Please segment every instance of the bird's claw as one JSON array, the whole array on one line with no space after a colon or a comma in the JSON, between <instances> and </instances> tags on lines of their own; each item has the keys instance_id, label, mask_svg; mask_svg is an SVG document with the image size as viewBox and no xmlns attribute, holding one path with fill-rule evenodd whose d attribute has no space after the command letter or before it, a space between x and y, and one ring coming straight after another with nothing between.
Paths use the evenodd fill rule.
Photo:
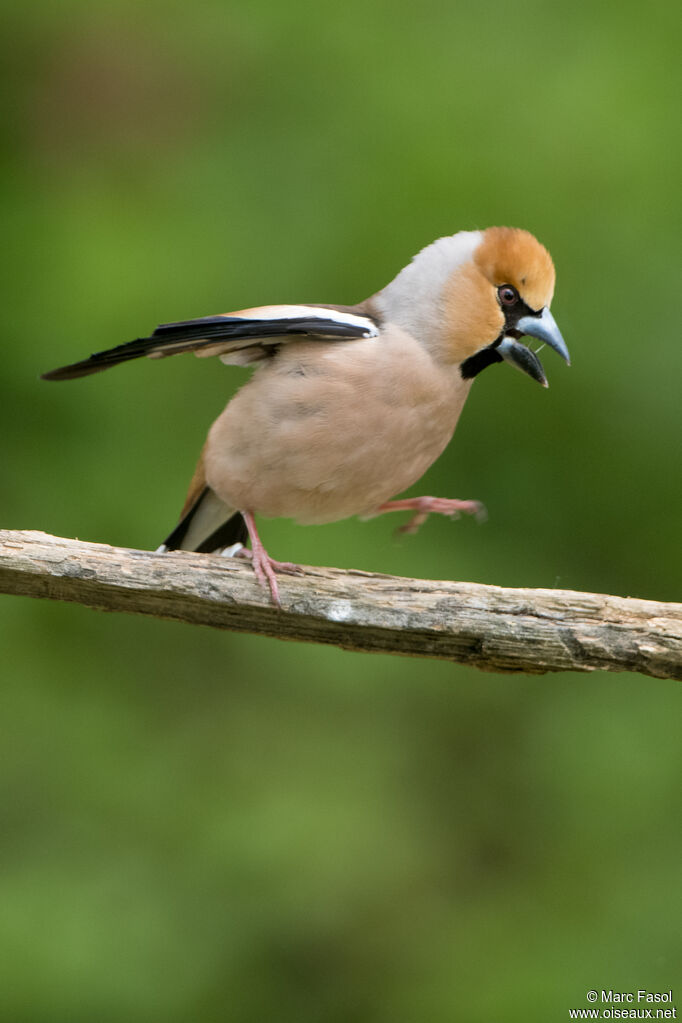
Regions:
<instances>
[{"instance_id":1,"label":"bird's claw","mask_svg":"<svg viewBox=\"0 0 682 1023\"><path fill-rule=\"evenodd\" d=\"M264 588L269 589L273 601L277 606L281 607L276 573L291 575L299 575L304 573L302 567L294 563L278 561L270 557L261 545L254 551L242 546L233 556L247 560L251 562L258 583Z\"/></svg>"},{"instance_id":2,"label":"bird's claw","mask_svg":"<svg viewBox=\"0 0 682 1023\"><path fill-rule=\"evenodd\" d=\"M288 562L281 562L271 558L263 551L274 571L286 574L303 574L303 570L302 566ZM246 560L253 561L254 557L253 551L243 546L233 556L238 558L242 558Z\"/></svg>"},{"instance_id":3,"label":"bird's claw","mask_svg":"<svg viewBox=\"0 0 682 1023\"><path fill-rule=\"evenodd\" d=\"M303 573L303 568L295 563L287 562L280 562L270 557L264 547L256 527L253 513L244 510L242 514L246 523L251 543L251 549L242 546L233 556L250 559L258 582L262 587L269 589L273 603L281 608L276 572L293 575Z\"/></svg>"},{"instance_id":4,"label":"bird's claw","mask_svg":"<svg viewBox=\"0 0 682 1023\"><path fill-rule=\"evenodd\" d=\"M412 510L416 512L407 523L398 528L397 532L401 534L415 534L431 513L441 514L453 519L462 514L468 514L473 516L480 522L485 521L488 515L482 502L471 500L446 499L430 497L421 497L388 502L378 508L379 512Z\"/></svg>"}]
</instances>

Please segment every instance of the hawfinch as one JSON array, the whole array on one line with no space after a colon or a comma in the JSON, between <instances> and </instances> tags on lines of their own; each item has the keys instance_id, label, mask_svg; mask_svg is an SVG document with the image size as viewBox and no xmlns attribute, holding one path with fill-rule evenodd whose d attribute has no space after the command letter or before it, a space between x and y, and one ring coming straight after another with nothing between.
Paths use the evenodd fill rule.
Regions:
<instances>
[{"instance_id":1,"label":"hawfinch","mask_svg":"<svg viewBox=\"0 0 682 1023\"><path fill-rule=\"evenodd\" d=\"M49 381L81 377L142 356L160 358L192 350L199 358L217 355L224 364L256 365L255 372L211 426L178 523L159 550L219 551L251 557L256 577L279 605L276 571L296 572L297 566L272 560L260 540L253 515L290 517L304 524L328 523L351 516L370 517L387 511L414 511L406 529L413 532L430 514L478 513L483 507L477 502L427 497L390 500L416 482L449 444L474 377L491 364L506 361L547 387L541 362L521 341L526 335L547 344L569 363L569 353L550 310L556 274L549 252L528 232L518 229L495 227L441 238L422 250L384 289L358 305L269 305L158 326L151 336L123 344L43 375Z\"/></svg>"}]
</instances>

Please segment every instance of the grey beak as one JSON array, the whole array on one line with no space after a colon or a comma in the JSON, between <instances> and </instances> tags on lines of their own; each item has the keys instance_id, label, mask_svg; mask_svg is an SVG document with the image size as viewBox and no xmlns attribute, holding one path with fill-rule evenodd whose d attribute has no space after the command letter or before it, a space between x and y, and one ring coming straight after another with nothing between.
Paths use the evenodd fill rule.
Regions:
<instances>
[{"instance_id":1,"label":"grey beak","mask_svg":"<svg viewBox=\"0 0 682 1023\"><path fill-rule=\"evenodd\" d=\"M557 324L549 309L545 307L540 315L527 315L518 320L514 328L526 336L534 337L544 342L559 354L570 366L570 356ZM529 375L544 387L548 386L542 365L533 351L507 335L495 349L503 359Z\"/></svg>"},{"instance_id":2,"label":"grey beak","mask_svg":"<svg viewBox=\"0 0 682 1023\"><path fill-rule=\"evenodd\" d=\"M544 387L548 385L541 363L535 354L528 348L512 338L505 337L496 349L500 356L507 362L529 375Z\"/></svg>"},{"instance_id":3,"label":"grey beak","mask_svg":"<svg viewBox=\"0 0 682 1023\"><path fill-rule=\"evenodd\" d=\"M548 307L545 307L539 316L530 315L523 317L517 322L516 327L521 333L538 339L544 342L554 350L570 365L570 358L568 350L557 324Z\"/></svg>"}]
</instances>

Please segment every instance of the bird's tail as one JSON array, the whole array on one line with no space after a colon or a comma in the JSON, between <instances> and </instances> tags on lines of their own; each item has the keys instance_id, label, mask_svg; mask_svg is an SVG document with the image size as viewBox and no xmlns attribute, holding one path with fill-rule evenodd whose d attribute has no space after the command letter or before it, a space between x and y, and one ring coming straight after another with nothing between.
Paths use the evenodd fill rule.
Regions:
<instances>
[{"instance_id":1,"label":"bird's tail","mask_svg":"<svg viewBox=\"0 0 682 1023\"><path fill-rule=\"evenodd\" d=\"M242 515L224 503L209 486L205 486L174 529L159 548L159 552L173 550L185 550L203 553L210 553L237 544L245 544L248 538L248 532Z\"/></svg>"}]
</instances>

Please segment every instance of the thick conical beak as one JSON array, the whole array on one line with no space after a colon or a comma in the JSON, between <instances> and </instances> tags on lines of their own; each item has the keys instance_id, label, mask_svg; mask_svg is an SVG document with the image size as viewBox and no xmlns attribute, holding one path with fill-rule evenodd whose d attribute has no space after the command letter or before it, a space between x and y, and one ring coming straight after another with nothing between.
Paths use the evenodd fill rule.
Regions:
<instances>
[{"instance_id":1,"label":"thick conical beak","mask_svg":"<svg viewBox=\"0 0 682 1023\"><path fill-rule=\"evenodd\" d=\"M518 320L513 333L519 332L523 335L533 337L544 342L559 354L570 366L570 358L568 350L554 318L546 306L539 315L527 315ZM527 347L510 336L506 336L495 349L503 359L529 375L543 386L548 386L543 368L536 354Z\"/></svg>"},{"instance_id":2,"label":"thick conical beak","mask_svg":"<svg viewBox=\"0 0 682 1023\"><path fill-rule=\"evenodd\" d=\"M523 334L536 338L546 343L554 350L570 365L570 358L568 350L557 324L548 307L544 307L540 315L529 315L521 318L516 324L516 329Z\"/></svg>"},{"instance_id":3,"label":"thick conical beak","mask_svg":"<svg viewBox=\"0 0 682 1023\"><path fill-rule=\"evenodd\" d=\"M543 386L547 388L548 384L541 364L536 355L527 347L510 337L504 337L502 341L496 348L497 353L507 362L529 375Z\"/></svg>"}]
</instances>

